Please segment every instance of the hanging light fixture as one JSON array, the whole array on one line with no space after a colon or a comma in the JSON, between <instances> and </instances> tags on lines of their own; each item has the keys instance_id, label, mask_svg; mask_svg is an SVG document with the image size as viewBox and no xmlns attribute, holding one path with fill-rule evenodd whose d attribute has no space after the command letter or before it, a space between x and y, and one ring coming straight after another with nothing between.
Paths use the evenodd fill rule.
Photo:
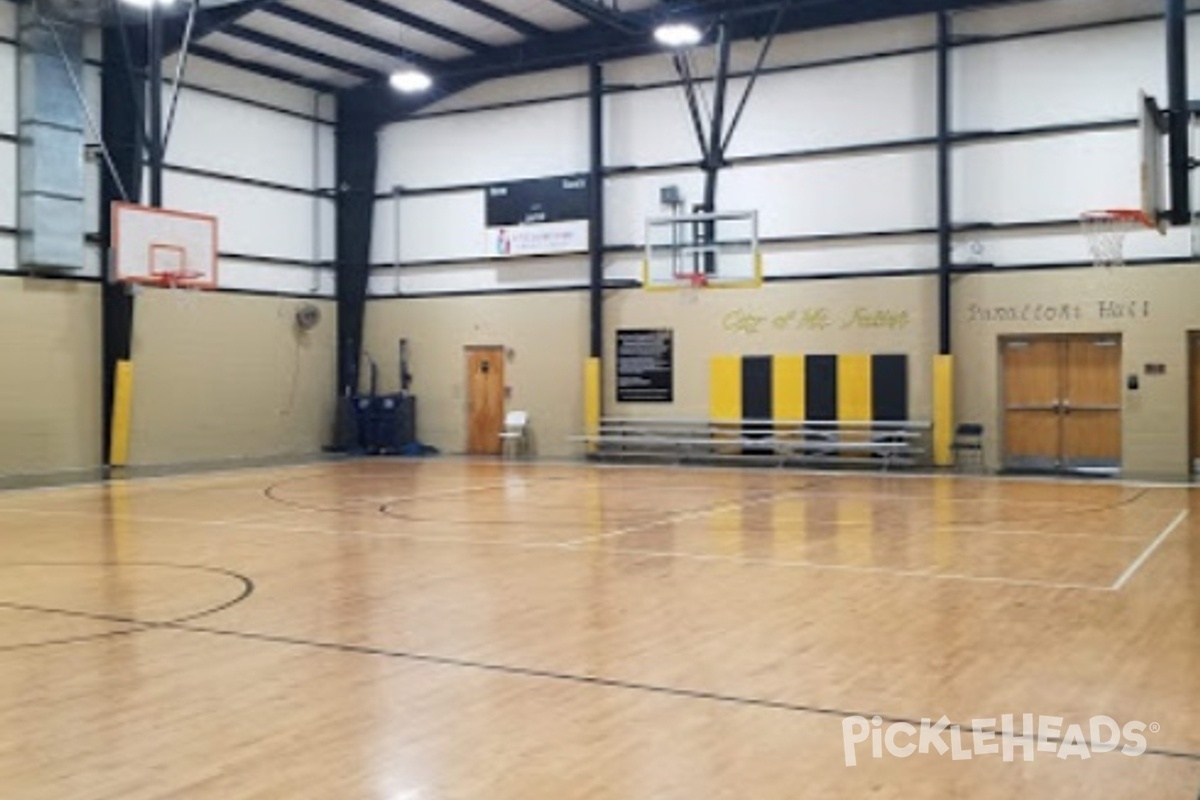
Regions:
<instances>
[{"instance_id":1,"label":"hanging light fixture","mask_svg":"<svg viewBox=\"0 0 1200 800\"><path fill-rule=\"evenodd\" d=\"M695 46L701 42L703 35L699 28L688 22L673 22L659 25L654 32L655 39L661 44L673 48L683 48Z\"/></svg>"},{"instance_id":2,"label":"hanging light fixture","mask_svg":"<svg viewBox=\"0 0 1200 800\"><path fill-rule=\"evenodd\" d=\"M426 73L419 70L409 68L396 71L391 74L389 81L391 86L397 91L408 94L420 93L426 91L432 87L432 78Z\"/></svg>"}]
</instances>

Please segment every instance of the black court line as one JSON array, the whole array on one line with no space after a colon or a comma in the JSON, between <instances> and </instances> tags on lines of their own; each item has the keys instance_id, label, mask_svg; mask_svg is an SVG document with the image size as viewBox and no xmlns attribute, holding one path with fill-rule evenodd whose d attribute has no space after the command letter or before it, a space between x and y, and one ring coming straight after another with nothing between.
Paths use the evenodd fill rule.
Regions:
<instances>
[{"instance_id":1,"label":"black court line","mask_svg":"<svg viewBox=\"0 0 1200 800\"><path fill-rule=\"evenodd\" d=\"M594 675L586 675L431 654L381 648L195 625L195 621L218 613L244 601L254 592L255 586L251 578L229 570L199 565L183 565L145 562L125 563L88 563L83 566L158 566L207 571L235 578L244 586L238 596L221 604L192 614L166 621L146 621L131 617L0 601L1 608L121 623L140 626L133 630L103 634L109 636L158 631L170 631L223 637L241 640L393 659L439 666L490 672L505 675L646 693L676 698L842 719L853 717L878 718L890 724L905 723L921 728L922 721L880 713L845 709L641 682ZM1147 748L1142 754L1200 763L1200 754L1159 748ZM1064 743L1063 737L1033 737L1034 745ZM958 726L961 731L974 735L978 729L951 722L946 728ZM100 636L65 640L61 643L92 641ZM25 564L8 566L61 566L66 564ZM46 646L52 643L34 643L34 646ZM1088 748L1092 750L1092 742L1084 740Z\"/></svg>"},{"instance_id":2,"label":"black court line","mask_svg":"<svg viewBox=\"0 0 1200 800\"><path fill-rule=\"evenodd\" d=\"M146 625L126 629L105 631L98 633L58 639L45 640L4 646L0 646L0 653L7 653L56 646L83 643L140 633L150 630Z\"/></svg>"},{"instance_id":3,"label":"black court line","mask_svg":"<svg viewBox=\"0 0 1200 800\"><path fill-rule=\"evenodd\" d=\"M83 643L104 639L141 633L164 627L172 627L199 620L222 612L247 600L255 592L255 584L249 577L227 569L202 565L190 565L149 562L26 562L0 564L0 569L18 567L153 567L206 572L232 578L241 585L240 591L229 600L183 616L161 621L149 621L127 616L58 608L0 600L0 608L21 612L47 614L116 624L134 626L128 629L108 631L66 638L24 643L0 647L0 653L62 645Z\"/></svg>"},{"instance_id":4,"label":"black court line","mask_svg":"<svg viewBox=\"0 0 1200 800\"><path fill-rule=\"evenodd\" d=\"M474 486L466 485L440 493L435 491L427 495L400 495L390 498L385 498L381 507L379 499L371 500L350 498L346 503L370 503L368 507L354 508L346 505L332 506L312 505L285 497L280 494L281 487L302 481L331 480L330 476L298 476L281 480L267 486L263 491L263 495L272 502L303 511L329 513L364 513L377 514L381 508L409 500L436 499L440 496L448 498L459 497L477 492L502 490L508 487L500 484ZM340 478L358 480L387 480L394 477L386 475L351 475ZM539 478L540 482L561 482L571 480L568 476L554 477ZM332 480L339 480L335 476Z\"/></svg>"},{"instance_id":5,"label":"black court line","mask_svg":"<svg viewBox=\"0 0 1200 800\"><path fill-rule=\"evenodd\" d=\"M505 675L648 693L677 698L843 719L852 717L879 718L886 723L905 723L921 728L922 721L878 713L736 695L718 692L640 682L594 675L585 675L430 654L300 638L271 634L215 628L185 624L169 624L158 627L164 629L266 643L393 659L432 665L497 673ZM1148 748L1142 754L1200 763L1200 754L1159 748ZM1034 745L1065 743L1062 737L1038 737L1031 738ZM973 735L977 732L975 726L958 726L961 731ZM1084 743L1091 751L1092 743L1085 739ZM946 728L954 727L957 723L950 722ZM980 733L993 732L986 728Z\"/></svg>"},{"instance_id":6,"label":"black court line","mask_svg":"<svg viewBox=\"0 0 1200 800\"><path fill-rule=\"evenodd\" d=\"M423 522L442 522L447 520L405 516L392 512L393 507L408 500L436 499L436 494L425 498L418 496L399 496L372 507L322 506L310 505L281 496L279 491L284 485L319 479L315 476L296 476L279 481L266 487L263 491L264 496L271 501L299 510L314 512L382 515L406 521ZM1077 515L1110 512L1135 503L1150 492L1150 488L1141 488L1131 495L1106 504L1075 507L1044 514L1024 514L1010 518L999 516L985 520L991 523L1018 523L1057 520ZM880 498L870 490L859 492L845 492L834 485L839 476L821 473L815 481L811 475L795 484L771 487L774 494L810 490L820 497L827 486L829 491ZM539 524L504 520L486 520L470 521L448 520L451 524L510 525L535 526ZM925 501L932 502L932 498L906 495L882 498L885 502L892 499L910 502ZM540 482L560 482L577 480L576 476L548 476L536 479ZM956 502L1006 502L1002 499L973 498L957 498ZM447 492L446 497L466 495L477 490L465 485L460 492ZM388 475L350 476L360 480L388 480ZM502 486L487 486L476 489L480 491L506 488ZM702 491L713 487L695 486L688 489ZM363 502L352 499L347 503ZM521 479L533 482L528 476ZM529 474L537 475L535 469ZM610 491L621 491L614 487Z\"/></svg>"}]
</instances>

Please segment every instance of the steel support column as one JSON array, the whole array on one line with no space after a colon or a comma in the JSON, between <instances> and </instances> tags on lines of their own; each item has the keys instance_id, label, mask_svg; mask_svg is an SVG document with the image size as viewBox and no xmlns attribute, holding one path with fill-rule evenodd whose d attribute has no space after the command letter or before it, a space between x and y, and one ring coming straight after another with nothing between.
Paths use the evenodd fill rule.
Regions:
<instances>
[{"instance_id":1,"label":"steel support column","mask_svg":"<svg viewBox=\"0 0 1200 800\"><path fill-rule=\"evenodd\" d=\"M952 165L950 69L952 25L949 13L941 11L938 16L937 79L937 181L938 203L938 265L939 355L951 354L951 293L953 220L952 215L951 171Z\"/></svg>"},{"instance_id":2,"label":"steel support column","mask_svg":"<svg viewBox=\"0 0 1200 800\"><path fill-rule=\"evenodd\" d=\"M111 203L121 200L137 201L141 194L142 160L144 148L144 110L142 104L145 82L136 70L131 51L130 38L123 29L110 27L103 30L101 82L102 136L109 151L118 180L106 169L101 169L99 227L102 251L109 256L101 259L102 395L103 464L111 465L111 432L114 401L115 376L118 362L128 360L131 354L133 300L123 284L115 282L111 257ZM122 185L129 196L122 196Z\"/></svg>"},{"instance_id":3,"label":"steel support column","mask_svg":"<svg viewBox=\"0 0 1200 800\"><path fill-rule=\"evenodd\" d=\"M340 396L347 397L357 392L366 300L370 271L370 255L378 155L376 110L365 96L346 93L339 97L336 125L335 163L336 167L336 293L338 316L338 390Z\"/></svg>"},{"instance_id":4,"label":"steel support column","mask_svg":"<svg viewBox=\"0 0 1200 800\"><path fill-rule=\"evenodd\" d=\"M589 186L590 196L589 257L590 355L595 358L603 358L603 298L605 225L604 192L603 103L604 91L602 66L594 62L590 67L589 111L590 133L590 163Z\"/></svg>"},{"instance_id":5,"label":"steel support column","mask_svg":"<svg viewBox=\"0 0 1200 800\"><path fill-rule=\"evenodd\" d=\"M1175 225L1186 225L1191 222L1189 129L1190 123L1187 42L1187 13L1186 0L1166 0L1167 53L1169 116L1169 146L1170 222Z\"/></svg>"},{"instance_id":6,"label":"steel support column","mask_svg":"<svg viewBox=\"0 0 1200 800\"><path fill-rule=\"evenodd\" d=\"M162 71L164 24L161 6L156 2L152 2L148 11L147 35L148 39L147 56L147 80L149 92L149 139L147 155L150 187L149 205L160 209L163 205L163 134Z\"/></svg>"}]
</instances>

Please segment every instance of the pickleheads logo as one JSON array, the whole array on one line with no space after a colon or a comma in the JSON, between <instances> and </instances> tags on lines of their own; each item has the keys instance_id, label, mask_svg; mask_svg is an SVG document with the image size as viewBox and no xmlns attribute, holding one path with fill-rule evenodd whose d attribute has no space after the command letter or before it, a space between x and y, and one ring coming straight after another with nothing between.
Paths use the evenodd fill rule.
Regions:
<instances>
[{"instance_id":1,"label":"pickleheads logo","mask_svg":"<svg viewBox=\"0 0 1200 800\"><path fill-rule=\"evenodd\" d=\"M1090 759L1092 755L1117 751L1131 757L1143 755L1147 747L1145 732L1158 733L1159 724L1131 721L1121 725L1109 716L1093 716L1086 725L1075 723L1065 726L1063 717L1028 714L1019 715L1006 714L998 718L974 719L966 726L950 722L944 715L939 720L922 719L919 724L905 721L888 721L886 726L882 717L851 716L842 721L845 762L848 767L857 766L860 746L865 749L869 741L871 758L881 759L885 757L906 758L917 754L924 755L950 756L951 760L969 760L976 757L998 756L1008 763L1019 759L1031 763L1039 753L1052 754L1059 759Z\"/></svg>"}]
</instances>

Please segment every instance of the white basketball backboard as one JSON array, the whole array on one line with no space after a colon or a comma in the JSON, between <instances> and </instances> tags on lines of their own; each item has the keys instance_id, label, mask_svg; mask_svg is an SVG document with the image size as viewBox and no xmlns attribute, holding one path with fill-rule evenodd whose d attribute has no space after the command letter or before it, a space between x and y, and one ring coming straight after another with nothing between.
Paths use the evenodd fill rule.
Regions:
<instances>
[{"instance_id":1,"label":"white basketball backboard","mask_svg":"<svg viewBox=\"0 0 1200 800\"><path fill-rule=\"evenodd\" d=\"M115 275L121 282L210 289L217 287L218 233L217 219L213 216L118 202L112 205L112 253Z\"/></svg>"}]
</instances>

